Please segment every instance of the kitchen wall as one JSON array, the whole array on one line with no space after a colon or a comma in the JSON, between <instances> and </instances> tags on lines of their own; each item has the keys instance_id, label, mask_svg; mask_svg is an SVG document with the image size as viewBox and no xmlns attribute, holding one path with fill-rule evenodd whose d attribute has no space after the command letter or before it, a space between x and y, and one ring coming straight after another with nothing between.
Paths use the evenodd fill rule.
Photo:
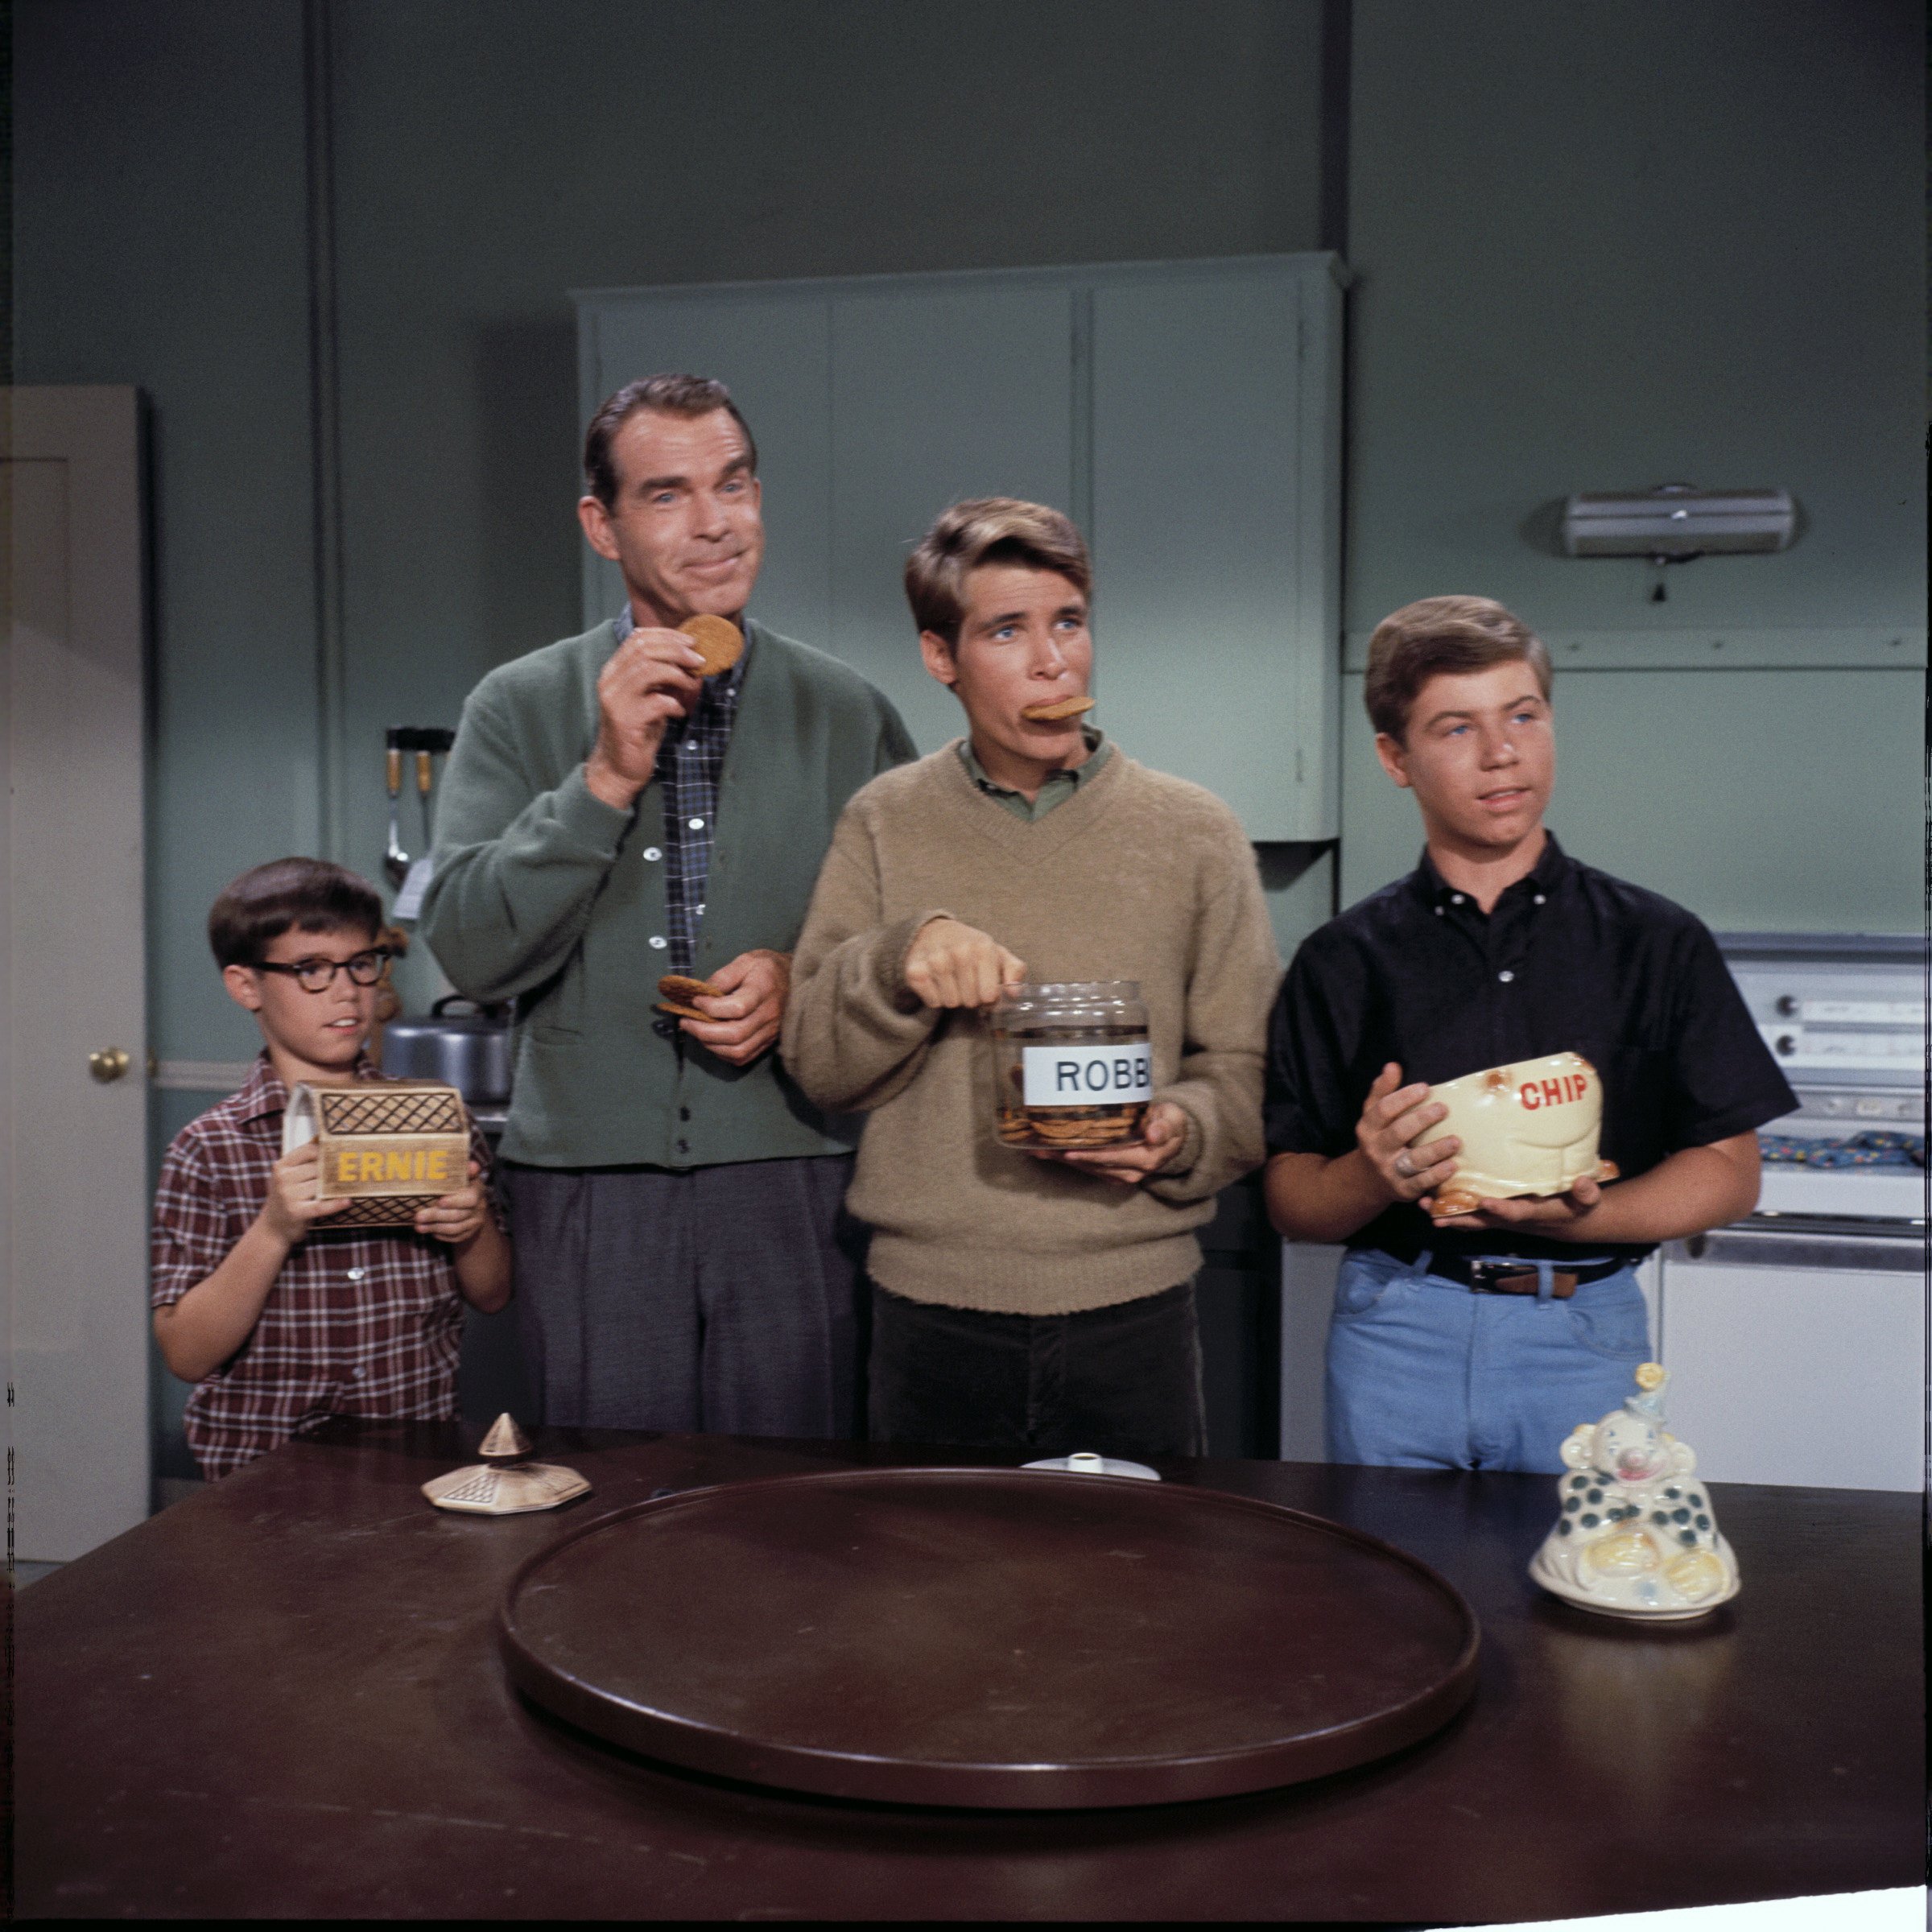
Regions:
<instances>
[{"instance_id":1,"label":"kitchen wall","mask_svg":"<svg viewBox=\"0 0 1932 1932\"><path fill-rule=\"evenodd\" d=\"M1348 255L1360 279L1352 300L1347 618L1354 665L1377 619L1411 598L1455 589L1495 595L1530 618L1555 650L1559 777L1551 822L1574 852L1681 899L1718 927L1922 931L1921 697L1925 647L1923 423L1925 266L1922 10L1891 0L1620 1L1586 7L1356 0ZM1659 574L1641 560L1570 560L1554 543L1557 505L1571 491L1641 489L1669 481L1790 488L1802 506L1801 540L1782 555L1703 559L1666 572L1666 602L1651 601ZM1414 862L1414 807L1379 773L1353 676L1345 683L1342 898L1352 901Z\"/></svg>"},{"instance_id":2,"label":"kitchen wall","mask_svg":"<svg viewBox=\"0 0 1932 1932\"><path fill-rule=\"evenodd\" d=\"M228 1011L198 929L215 890L254 859L317 848L320 838L303 21L299 8L220 0L194 6L59 3L15 8L15 380L23 383L136 383L147 397L153 526L151 873L151 1036L162 1057L234 1059L248 1049L245 1016Z\"/></svg>"},{"instance_id":3,"label":"kitchen wall","mask_svg":"<svg viewBox=\"0 0 1932 1932\"><path fill-rule=\"evenodd\" d=\"M151 397L157 445L158 607L154 1033L163 1059L238 1058L250 1034L208 974L200 923L216 890L270 850L318 848L374 874L382 851L381 729L394 721L454 723L464 693L493 664L578 627L574 287L1291 250L1318 245L1321 10L1317 1L993 0L972 16L884 0L747 0L729 7L497 0L332 0L305 7L250 0L26 0L18 7L21 382L136 381ZM312 212L303 146L307 85L328 108L309 147L333 207ZM311 292L325 351L317 438L310 433ZM341 749L318 787L317 745L332 735Z\"/></svg>"},{"instance_id":4,"label":"kitchen wall","mask_svg":"<svg viewBox=\"0 0 1932 1932\"><path fill-rule=\"evenodd\" d=\"M1560 663L1558 831L1575 852L1680 897L1719 926L1918 929L1922 625L1922 29L1903 0L1612 0L1582 10L1525 0L986 0L970 13L892 0L15 0L16 380L138 382L151 400L155 518L151 1034L163 1060L236 1060L254 1041L214 982L200 932L208 900L235 871L283 849L324 850L373 873L382 851L381 727L454 720L462 694L487 667L576 625L574 287L1338 248L1351 260L1347 622L1352 650L1395 604L1450 588L1500 595L1546 632ZM1785 556L1706 560L1671 571L1661 605L1647 565L1557 558L1552 506L1565 493L1675 479L1792 488L1806 528ZM1418 841L1408 806L1373 770L1355 677L1346 682L1340 896L1348 901L1407 867ZM1284 950L1328 912L1336 884L1327 853L1278 847L1261 855ZM157 1095L158 1137L204 1103Z\"/></svg>"},{"instance_id":5,"label":"kitchen wall","mask_svg":"<svg viewBox=\"0 0 1932 1932\"><path fill-rule=\"evenodd\" d=\"M269 849L320 847L374 871L382 844L378 737L386 722L447 720L484 669L575 623L573 287L1301 249L1344 239L1360 280L1352 296L1348 622L1355 642L1393 605L1443 588L1483 588L1519 607L1558 646L1565 766L1556 823L1577 849L1682 896L1720 924L1916 926L1916 683L1924 606L1919 442L1922 126L1912 9L1823 0L1627 0L1587 10L1253 0L1000 0L962 37L950 13L877 0L756 0L730 8L462 0L261 6L250 0L23 0L15 10L19 380L138 382L151 398L156 525L154 1033L164 1059L237 1058L250 1035L207 972L200 919L221 881ZM1551 507L1566 492L1673 477L1790 486L1806 507L1804 538L1783 557L1708 559L1673 571L1659 605L1648 566L1554 556ZM1410 861L1413 821L1372 766L1350 684L1342 897L1353 898ZM1327 908L1327 865L1270 854L1284 942ZM1348 133L1347 235L1323 233L1324 139ZM1350 22L1353 89L1323 99L1323 14Z\"/></svg>"},{"instance_id":6,"label":"kitchen wall","mask_svg":"<svg viewBox=\"0 0 1932 1932\"><path fill-rule=\"evenodd\" d=\"M1320 0L990 0L971 15L881 0L743 0L731 7L576 0L21 0L16 9L20 382L136 382L149 396L154 442L156 574L151 1036L163 1062L239 1060L255 1038L215 983L201 931L213 894L245 865L286 850L324 851L375 877L383 844L380 732L394 722L454 723L464 693L490 666L578 627L575 287L1291 250L1319 246L1323 186ZM1277 847L1263 861L1285 949L1328 911L1333 862L1327 852ZM174 1426L184 1391L156 1367L163 1472L190 1473ZM166 1090L154 1096L157 1149L208 1097ZM403 979L416 1004L436 989L429 961L413 958ZM422 843L406 803L404 844Z\"/></svg>"}]
</instances>

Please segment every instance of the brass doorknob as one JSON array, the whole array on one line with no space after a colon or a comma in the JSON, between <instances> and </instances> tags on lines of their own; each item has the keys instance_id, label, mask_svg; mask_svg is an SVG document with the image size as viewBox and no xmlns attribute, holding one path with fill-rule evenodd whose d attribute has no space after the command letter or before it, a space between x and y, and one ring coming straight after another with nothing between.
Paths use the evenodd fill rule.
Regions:
<instances>
[{"instance_id":1,"label":"brass doorknob","mask_svg":"<svg viewBox=\"0 0 1932 1932\"><path fill-rule=\"evenodd\" d=\"M126 1050L117 1046L91 1052L89 1056L89 1067L93 1078L104 1084L122 1079L127 1073L131 1064L130 1056Z\"/></svg>"}]
</instances>

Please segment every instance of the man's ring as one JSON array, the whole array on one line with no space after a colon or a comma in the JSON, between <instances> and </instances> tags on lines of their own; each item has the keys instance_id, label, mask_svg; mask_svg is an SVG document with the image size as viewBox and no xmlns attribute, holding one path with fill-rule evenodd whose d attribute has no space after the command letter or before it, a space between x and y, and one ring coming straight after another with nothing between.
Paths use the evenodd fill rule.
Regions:
<instances>
[{"instance_id":1,"label":"man's ring","mask_svg":"<svg viewBox=\"0 0 1932 1932\"><path fill-rule=\"evenodd\" d=\"M1404 1148L1397 1152L1393 1162L1395 1171L1404 1179L1414 1178L1417 1171L1412 1162L1407 1149Z\"/></svg>"}]
</instances>

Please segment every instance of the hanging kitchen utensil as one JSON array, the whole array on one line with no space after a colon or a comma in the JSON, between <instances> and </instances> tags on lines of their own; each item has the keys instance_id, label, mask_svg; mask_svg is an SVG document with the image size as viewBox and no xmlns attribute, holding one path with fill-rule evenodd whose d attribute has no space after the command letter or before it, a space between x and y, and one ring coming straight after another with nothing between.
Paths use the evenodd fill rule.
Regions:
<instances>
[{"instance_id":1,"label":"hanging kitchen utensil","mask_svg":"<svg viewBox=\"0 0 1932 1932\"><path fill-rule=\"evenodd\" d=\"M455 733L445 727L391 727L386 736L393 761L392 776L398 789L400 784L400 754L406 750L415 753L416 784L422 821L422 855L411 864L403 858L404 869L399 878L394 869L394 857L401 857L393 827L390 842L394 857L385 860L399 889L391 911L394 918L411 922L419 916L423 901L433 875L433 821L431 800L434 778L433 757L449 752Z\"/></svg>"},{"instance_id":2,"label":"hanging kitchen utensil","mask_svg":"<svg viewBox=\"0 0 1932 1932\"><path fill-rule=\"evenodd\" d=\"M434 851L433 786L435 782L434 759L437 754L448 754L453 745L455 733L447 728L433 727L403 728L401 741L406 748L415 750L416 778L422 825L422 850L426 856Z\"/></svg>"},{"instance_id":3,"label":"hanging kitchen utensil","mask_svg":"<svg viewBox=\"0 0 1932 1932\"><path fill-rule=\"evenodd\" d=\"M433 849L433 833L431 828L430 801L432 782L432 753L419 747L415 753L416 783L423 834L422 848L426 855Z\"/></svg>"},{"instance_id":4,"label":"hanging kitchen utensil","mask_svg":"<svg viewBox=\"0 0 1932 1932\"><path fill-rule=\"evenodd\" d=\"M386 735L386 774L388 803L388 825L387 842L383 859L384 869L392 884L400 888L408 875L411 861L399 843L398 811L402 778L402 749L397 729L392 728Z\"/></svg>"}]
</instances>

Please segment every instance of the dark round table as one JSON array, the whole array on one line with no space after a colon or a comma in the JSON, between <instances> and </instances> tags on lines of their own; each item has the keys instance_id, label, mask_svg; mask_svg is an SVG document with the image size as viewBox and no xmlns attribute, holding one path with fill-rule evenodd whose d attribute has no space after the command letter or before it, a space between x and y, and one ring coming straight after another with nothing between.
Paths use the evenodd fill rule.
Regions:
<instances>
[{"instance_id":1,"label":"dark round table","mask_svg":"<svg viewBox=\"0 0 1932 1932\"><path fill-rule=\"evenodd\" d=\"M1141 1805L1262 1790L1345 1769L1412 1744L1448 1722L1476 1684L1478 1624L1460 1595L1426 1565L1373 1537L1288 1507L1201 1488L1083 1475L965 1468L883 1468L785 1476L703 1489L631 1505L586 1523L525 1563L506 1593L500 1638L513 1681L534 1702L600 1738L671 1764L741 1780L845 1798L952 1806L1046 1808Z\"/></svg>"}]
</instances>

